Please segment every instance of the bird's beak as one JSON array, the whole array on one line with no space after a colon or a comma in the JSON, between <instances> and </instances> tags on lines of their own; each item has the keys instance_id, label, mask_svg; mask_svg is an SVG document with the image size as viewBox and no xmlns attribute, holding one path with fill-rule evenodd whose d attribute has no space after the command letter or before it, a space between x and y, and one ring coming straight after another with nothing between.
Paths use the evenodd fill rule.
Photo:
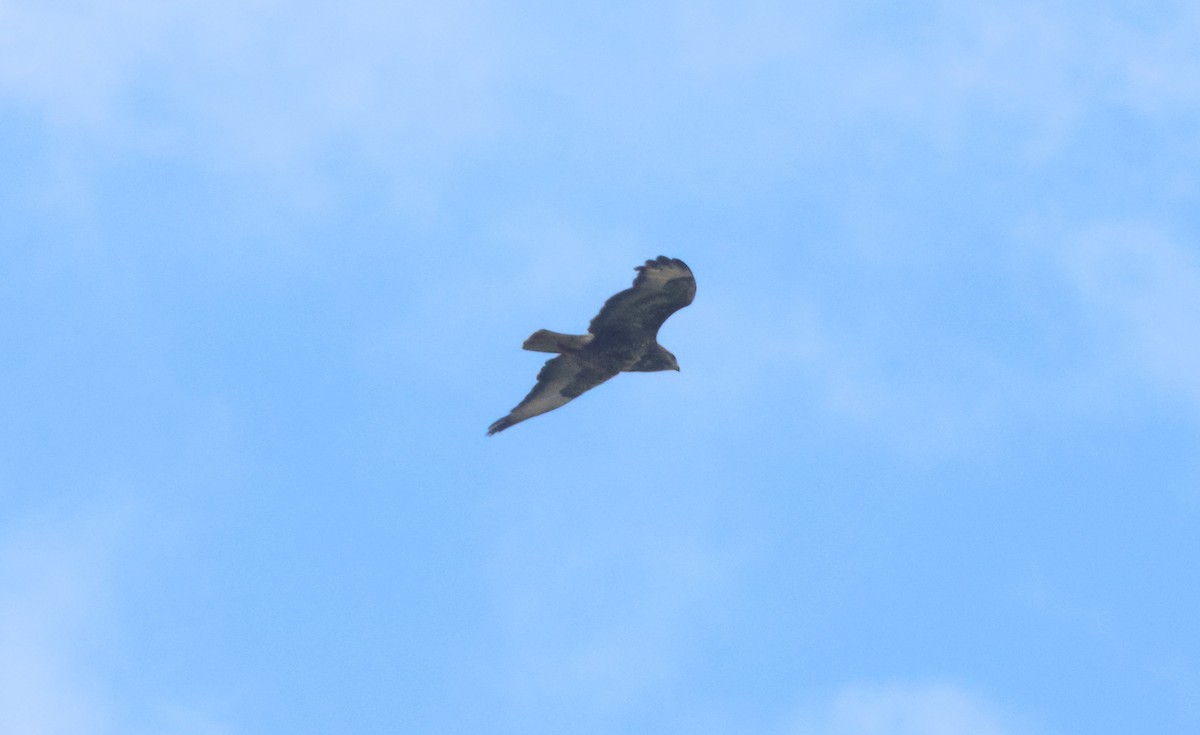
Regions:
<instances>
[{"instance_id":1,"label":"bird's beak","mask_svg":"<svg viewBox=\"0 0 1200 735\"><path fill-rule=\"evenodd\" d=\"M681 370L679 366L677 364L674 368L675 371L680 372Z\"/></svg>"}]
</instances>

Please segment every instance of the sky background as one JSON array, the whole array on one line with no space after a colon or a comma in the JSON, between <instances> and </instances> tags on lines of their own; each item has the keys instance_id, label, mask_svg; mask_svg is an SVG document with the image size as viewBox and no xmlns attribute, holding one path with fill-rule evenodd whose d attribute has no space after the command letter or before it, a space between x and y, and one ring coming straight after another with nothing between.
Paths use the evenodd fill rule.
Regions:
<instances>
[{"instance_id":1,"label":"sky background","mask_svg":"<svg viewBox=\"0 0 1200 735\"><path fill-rule=\"evenodd\" d=\"M1192 2L666 2L155 0L0 0L0 733L15 735L304 735L308 733L686 733L698 735L1114 735L1200 732L1200 6ZM579 331L643 260L662 254L686 260L698 278L698 297L660 332L683 372L623 375L559 410L487 439L484 431L527 393L544 357L519 350L534 329Z\"/></svg>"}]
</instances>

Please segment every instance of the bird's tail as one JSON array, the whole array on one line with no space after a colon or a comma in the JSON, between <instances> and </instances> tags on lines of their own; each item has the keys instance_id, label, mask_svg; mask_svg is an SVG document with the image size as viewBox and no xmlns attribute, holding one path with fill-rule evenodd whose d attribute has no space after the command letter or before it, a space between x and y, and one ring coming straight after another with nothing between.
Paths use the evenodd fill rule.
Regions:
<instances>
[{"instance_id":1,"label":"bird's tail","mask_svg":"<svg viewBox=\"0 0 1200 735\"><path fill-rule=\"evenodd\" d=\"M590 334L582 335L569 335L542 329L532 334L523 344L523 349L533 351L553 353L571 353L580 350L592 340L594 336Z\"/></svg>"}]
</instances>

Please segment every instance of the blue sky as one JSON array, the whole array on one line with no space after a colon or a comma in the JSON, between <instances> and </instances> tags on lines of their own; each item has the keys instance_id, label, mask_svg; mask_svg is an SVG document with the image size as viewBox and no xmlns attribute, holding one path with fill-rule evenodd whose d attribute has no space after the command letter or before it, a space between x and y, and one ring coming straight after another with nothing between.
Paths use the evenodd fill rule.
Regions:
<instances>
[{"instance_id":1,"label":"blue sky","mask_svg":"<svg viewBox=\"0 0 1200 735\"><path fill-rule=\"evenodd\" d=\"M27 735L254 735L270 733L676 733L756 735L1054 735L1194 732L1200 721L1200 142L1200 10L1187 2L592 3L0 0L0 336L0 732ZM565 407L488 439L483 432L529 390L542 359L518 347L535 328L579 331L643 260L662 254L684 259L698 276L698 298L660 333L683 372L621 376Z\"/></svg>"}]
</instances>

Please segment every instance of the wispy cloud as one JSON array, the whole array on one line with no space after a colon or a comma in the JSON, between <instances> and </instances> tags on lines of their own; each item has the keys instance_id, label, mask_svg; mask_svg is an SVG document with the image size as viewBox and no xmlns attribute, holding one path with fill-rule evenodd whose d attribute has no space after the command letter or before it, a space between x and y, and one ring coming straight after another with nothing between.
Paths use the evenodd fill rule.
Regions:
<instances>
[{"instance_id":1,"label":"wispy cloud","mask_svg":"<svg viewBox=\"0 0 1200 735\"><path fill-rule=\"evenodd\" d=\"M798 716L793 726L785 731L790 735L1022 735L1038 732L1028 724L1015 721L979 695L953 683L906 684L850 686L838 692L827 702L809 707Z\"/></svg>"},{"instance_id":2,"label":"wispy cloud","mask_svg":"<svg viewBox=\"0 0 1200 735\"><path fill-rule=\"evenodd\" d=\"M972 143L981 124L1000 120L1022 139L1022 154L1036 160L1052 154L1068 142L1085 116L1117 106L1150 116L1176 115L1196 109L1200 61L1186 50L1200 27L1200 13L1171 3L1132 14L1118 4L1088 4L1085 9L1070 3L1015 2L999 6L945 2L890 12L867 4L792 5L756 1L726 8L713 4L689 5L676 20L676 62L685 74L710 86L760 84L765 80L786 77L789 83L762 112L769 116L782 113L792 125L835 125L827 133L858 146L862 138L846 123L886 120L889 129L910 131L949 151Z\"/></svg>"},{"instance_id":3,"label":"wispy cloud","mask_svg":"<svg viewBox=\"0 0 1200 735\"><path fill-rule=\"evenodd\" d=\"M977 291L968 316L957 310L965 303L938 295L914 297L908 283L861 286L854 299L871 301L872 309L844 310L842 293L834 299L802 286L785 298L750 297L710 287L687 315L705 325L706 336L691 346L691 374L687 386L719 421L729 420L724 411L771 410L764 393L791 406L823 410L825 420L853 427L860 436L875 436L908 458L918 460L987 450L1015 430L1051 417L1104 415L1127 410L1155 393L1194 412L1200 405L1200 256L1171 235L1161 220L1056 225L1037 232L1015 229L986 267L967 273L946 272L937 285L950 292L963 286L955 279L974 279ZM734 278L756 279L750 268ZM688 327L685 317L674 328Z\"/></svg>"},{"instance_id":4,"label":"wispy cloud","mask_svg":"<svg viewBox=\"0 0 1200 735\"><path fill-rule=\"evenodd\" d=\"M95 517L81 517L59 524L34 522L12 534L0 553L0 731L33 735L101 735L115 730L102 676L89 662L112 633L112 552L122 524L121 514L103 514Z\"/></svg>"},{"instance_id":5,"label":"wispy cloud","mask_svg":"<svg viewBox=\"0 0 1200 735\"><path fill-rule=\"evenodd\" d=\"M330 11L267 0L244 3L158 3L145 0L126 0L117 3L85 2L65 6L26 2L6 3L0 10L0 100L38 115L64 134L99 141L116 148L173 157L239 171L300 173L327 162L332 150L412 165L426 165L490 129L494 97L488 86L494 48L487 33L486 7L465 1L431 6L419 3L385 4L357 1Z\"/></svg>"},{"instance_id":6,"label":"wispy cloud","mask_svg":"<svg viewBox=\"0 0 1200 735\"><path fill-rule=\"evenodd\" d=\"M1023 420L1061 386L1061 375L1036 372L1030 365L969 334L939 342L931 337L916 315L899 313L904 304L893 305L899 318L876 325L854 324L837 304L812 296L795 295L776 304L732 300L729 294L709 294L709 303L694 305L690 316L704 325L704 338L690 342L687 390L694 391L696 404L705 407L695 426L728 422L730 413L784 411L788 418L835 431L840 425L860 438L874 438L910 460L919 461L978 451L1014 421Z\"/></svg>"},{"instance_id":7,"label":"wispy cloud","mask_svg":"<svg viewBox=\"0 0 1200 735\"><path fill-rule=\"evenodd\" d=\"M1180 245L1157 225L1133 223L1106 223L1089 227L1065 250L1064 271L1086 308L1096 347L1096 357L1117 379L1122 374L1143 378L1168 395L1178 395L1200 411L1200 260L1194 252Z\"/></svg>"},{"instance_id":8,"label":"wispy cloud","mask_svg":"<svg viewBox=\"0 0 1200 735\"><path fill-rule=\"evenodd\" d=\"M130 696L114 680L111 667L121 658L113 655L121 640L120 568L136 534L135 514L120 504L65 516L49 512L27 515L3 528L5 541L0 548L0 732L27 735L101 735L149 731L179 735L227 735L231 729L202 712Z\"/></svg>"},{"instance_id":9,"label":"wispy cloud","mask_svg":"<svg viewBox=\"0 0 1200 735\"><path fill-rule=\"evenodd\" d=\"M545 67L556 53L568 54L558 65L577 69L585 61L571 48L557 48L539 28L504 17L488 2L382 4L358 0L332 10L265 0L237 3L82 2L63 6L17 0L0 6L0 95L56 124L120 138L126 145L222 159L240 166L284 166L351 150L412 162L496 132L525 98L512 91L539 87L564 102L605 104L604 118L579 123L611 126L643 99L653 107L685 104L695 84L729 102L748 102L733 91L788 78L786 88L755 102L756 117L793 126L815 117L842 124L858 116L886 116L892 124L907 123L945 140L958 139L969 116L983 113L1029 118L1031 143L1052 147L1089 104L1126 104L1148 114L1194 107L1198 63L1188 50L1200 20L1190 9L1148 10L1144 22L1132 23L1101 6L1082 14L1065 4L1019 3L999 9L943 3L918 14L887 19L894 32L879 33L877 9L844 5L790 6L761 1L727 8L705 3L650 17L625 7L625 26L655 28L657 34L631 33L620 40L636 52L613 58L612 75L628 82L610 90L582 84L586 79ZM542 24L568 24L568 17L545 13ZM721 127L721 110L707 105L709 121ZM689 134L669 115L676 127L640 131ZM768 149L787 142L767 135Z\"/></svg>"}]
</instances>

